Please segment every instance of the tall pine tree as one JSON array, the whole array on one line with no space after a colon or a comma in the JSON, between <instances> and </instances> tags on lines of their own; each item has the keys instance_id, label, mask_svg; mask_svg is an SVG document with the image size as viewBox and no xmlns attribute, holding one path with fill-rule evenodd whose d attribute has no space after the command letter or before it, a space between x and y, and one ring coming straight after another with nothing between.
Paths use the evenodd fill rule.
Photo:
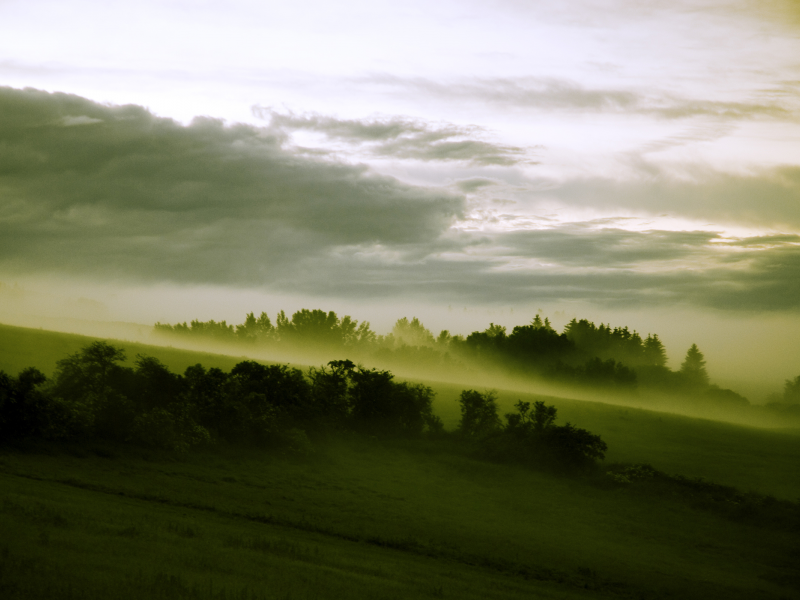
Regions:
<instances>
[{"instance_id":1,"label":"tall pine tree","mask_svg":"<svg viewBox=\"0 0 800 600\"><path fill-rule=\"evenodd\" d=\"M704 387L708 385L709 379L705 366L706 362L703 354L699 350L696 344L693 344L687 352L686 357L680 368L680 372L683 376L686 382L693 387Z\"/></svg>"}]
</instances>

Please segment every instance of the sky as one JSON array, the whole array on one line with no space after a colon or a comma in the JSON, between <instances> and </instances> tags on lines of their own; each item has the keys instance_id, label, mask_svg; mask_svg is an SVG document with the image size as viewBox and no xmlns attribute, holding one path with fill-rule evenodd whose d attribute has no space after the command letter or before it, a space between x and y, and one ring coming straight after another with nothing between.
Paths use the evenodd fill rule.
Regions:
<instances>
[{"instance_id":1,"label":"sky","mask_svg":"<svg viewBox=\"0 0 800 600\"><path fill-rule=\"evenodd\" d=\"M800 374L800 8L796 1L677 0L642 3L624 0L403 2L79 1L0 0L0 320L33 322L54 317L145 323L208 319L242 322L246 312L321 308L368 321L382 334L401 316L419 316L433 332L468 333L494 322L514 327L541 311L560 327L574 316L660 334L675 368L692 342L705 351L710 373L734 378L746 368L777 381Z\"/></svg>"}]
</instances>

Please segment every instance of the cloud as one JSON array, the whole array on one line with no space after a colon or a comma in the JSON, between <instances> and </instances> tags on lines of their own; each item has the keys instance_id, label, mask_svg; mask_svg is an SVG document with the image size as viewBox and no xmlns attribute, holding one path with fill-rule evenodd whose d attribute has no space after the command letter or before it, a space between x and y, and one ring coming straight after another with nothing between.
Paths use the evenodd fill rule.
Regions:
<instances>
[{"instance_id":1,"label":"cloud","mask_svg":"<svg viewBox=\"0 0 800 600\"><path fill-rule=\"evenodd\" d=\"M775 310L800 310L800 244L793 245L783 245L759 252L750 257L751 264L747 270L721 269L709 274L708 286L704 288L697 286L688 291L690 301L721 309L754 311Z\"/></svg>"},{"instance_id":2,"label":"cloud","mask_svg":"<svg viewBox=\"0 0 800 600\"><path fill-rule=\"evenodd\" d=\"M500 182L490 179L482 177L475 177L457 181L455 185L460 190L465 193L470 193L484 187L498 185Z\"/></svg>"},{"instance_id":3,"label":"cloud","mask_svg":"<svg viewBox=\"0 0 800 600\"><path fill-rule=\"evenodd\" d=\"M341 244L409 244L435 239L463 212L464 198L453 193L407 185L366 168L302 156L284 147L285 138L274 131L243 125L225 126L222 121L201 117L186 126L156 116L140 106L106 106L69 94L0 88L0 260L0 265L15 272L44 271L200 282L235 282L247 285L261 285L304 260Z\"/></svg>"},{"instance_id":4,"label":"cloud","mask_svg":"<svg viewBox=\"0 0 800 600\"><path fill-rule=\"evenodd\" d=\"M322 280L327 294L356 301L364 298L413 301L420 298L444 304L497 305L527 305L534 301L559 304L583 300L609 309L651 307L699 306L707 308L746 311L800 311L800 240L795 236L767 236L746 240L727 239L713 233L661 231L634 232L611 228L590 229L584 224L570 224L545 230L501 233L452 232L431 245L388 248L377 246L341 247L335 256L322 257L316 267L281 283L287 291L317 294ZM342 277L341 264L346 264L346 277Z\"/></svg>"},{"instance_id":5,"label":"cloud","mask_svg":"<svg viewBox=\"0 0 800 600\"><path fill-rule=\"evenodd\" d=\"M445 101L449 103L490 104L506 109L563 112L636 114L671 120L698 117L710 117L726 120L744 120L758 118L784 119L795 116L795 110L787 104L790 98L784 98L784 103L779 103L770 89L763 92L765 101L739 102L688 98L665 92L643 92L635 89L591 88L567 79L532 77L504 78L480 78L456 81L437 81L420 77L406 78L383 74L374 74L359 80L362 85L388 90L392 93L417 97L424 96Z\"/></svg>"},{"instance_id":6,"label":"cloud","mask_svg":"<svg viewBox=\"0 0 800 600\"><path fill-rule=\"evenodd\" d=\"M703 254L712 240L719 239L716 233L704 231L658 231L638 232L613 228L587 229L586 224L578 225L574 224L546 230L508 232L497 241L500 247L512 251L518 256L529 257L566 267L616 268L633 267L657 261L685 261Z\"/></svg>"},{"instance_id":7,"label":"cloud","mask_svg":"<svg viewBox=\"0 0 800 600\"><path fill-rule=\"evenodd\" d=\"M227 126L219 120L198 117L188 126L157 117L140 106L108 106L70 95L0 88L0 273L54 275L117 281L197 283L358 300L404 299L457 304L506 304L584 300L611 307L689 304L738 310L800 310L800 236L788 233L736 239L711 231L629 231L619 218L565 224L539 218L538 230L466 231L466 198L440 189L411 186L367 168L309 156L290 146L280 127ZM766 174L731 176L716 174L702 182L669 180L663 173L631 183L594 179L570 181L539 187L566 204L643 207L654 212L678 207L690 214L729 214L743 220L757 213L763 222L783 216L800 224L797 202L800 170L789 167ZM450 135L432 126L401 120L350 122L322 119L321 124L345 139L366 139L381 145L415 135ZM454 184L466 193L497 183L489 178L475 177ZM519 216L508 213L497 217L514 223Z\"/></svg>"},{"instance_id":8,"label":"cloud","mask_svg":"<svg viewBox=\"0 0 800 600\"><path fill-rule=\"evenodd\" d=\"M335 140L359 147L373 156L428 161L463 161L473 165L487 166L491 165L508 166L531 161L526 159L526 150L519 147L492 143L475 138L483 132L482 128L457 126L450 124L436 126L420 121L396 117L388 119L358 120L346 120L315 114L300 115L284 114L262 107L254 107L254 113L262 118L269 118L271 127L283 131L307 130L324 134L330 140Z\"/></svg>"},{"instance_id":9,"label":"cloud","mask_svg":"<svg viewBox=\"0 0 800 600\"><path fill-rule=\"evenodd\" d=\"M531 193L531 197L541 200L556 200L567 206L580 207L603 207L608 210L631 210L653 214L668 214L720 224L727 224L795 231L800 230L800 167L791 165L742 173L725 173L700 165L687 165L679 172L674 172L634 157L629 165L633 175L625 180L602 177L586 177L557 181L543 179L530 181L530 188L545 190Z\"/></svg>"}]
</instances>

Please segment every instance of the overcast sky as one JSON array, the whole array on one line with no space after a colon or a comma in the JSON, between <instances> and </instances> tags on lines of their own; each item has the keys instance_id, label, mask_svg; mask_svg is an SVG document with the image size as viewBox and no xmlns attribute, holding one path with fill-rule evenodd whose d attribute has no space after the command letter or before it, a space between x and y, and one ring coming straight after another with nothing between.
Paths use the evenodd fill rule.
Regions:
<instances>
[{"instance_id":1,"label":"overcast sky","mask_svg":"<svg viewBox=\"0 0 800 600\"><path fill-rule=\"evenodd\" d=\"M771 323L757 343L777 345L785 357L780 368L800 367L800 270L800 5L795 1L675 0L645 3L620 0L438 2L74 1L0 0L0 127L0 297L16 284L41 300L38 311L144 323L213 318L241 322L245 311L324 307L371 321L382 332L399 316L422 315L430 329L466 333L494 322L525 324L541 308L558 323L574 316L627 325L725 353L718 334L739 322ZM667 346L674 363L686 350Z\"/></svg>"}]
</instances>

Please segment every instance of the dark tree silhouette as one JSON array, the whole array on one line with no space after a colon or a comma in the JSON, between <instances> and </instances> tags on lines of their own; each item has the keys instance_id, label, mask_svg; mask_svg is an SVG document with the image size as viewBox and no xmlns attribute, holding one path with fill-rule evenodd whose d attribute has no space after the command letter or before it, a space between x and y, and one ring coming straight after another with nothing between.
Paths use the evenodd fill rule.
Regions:
<instances>
[{"instance_id":1,"label":"dark tree silhouette","mask_svg":"<svg viewBox=\"0 0 800 600\"><path fill-rule=\"evenodd\" d=\"M269 339L272 335L274 328L268 316L264 311L257 319L252 311L246 315L244 323L236 326L235 331L237 338L243 341L252 343L258 341Z\"/></svg>"},{"instance_id":2,"label":"dark tree silhouette","mask_svg":"<svg viewBox=\"0 0 800 600\"><path fill-rule=\"evenodd\" d=\"M64 384L72 384L81 386L87 393L91 393L101 398L105 397L108 390L109 379L116 364L125 360L126 356L124 350L104 342L99 341L93 343L74 354L57 362L56 381L57 389Z\"/></svg>"},{"instance_id":3,"label":"dark tree silhouette","mask_svg":"<svg viewBox=\"0 0 800 600\"><path fill-rule=\"evenodd\" d=\"M0 440L38 436L45 434L49 423L50 401L46 394L41 389L47 380L46 376L36 368L30 367L20 372L15 379L0 370Z\"/></svg>"},{"instance_id":4,"label":"dark tree silhouette","mask_svg":"<svg viewBox=\"0 0 800 600\"><path fill-rule=\"evenodd\" d=\"M534 431L541 432L551 427L556 418L557 410L554 406L546 406L543 401L536 401L533 406L533 411L531 412L531 402L518 401L515 405L517 413L509 413L505 415L507 424L506 431L527 435Z\"/></svg>"},{"instance_id":5,"label":"dark tree silhouette","mask_svg":"<svg viewBox=\"0 0 800 600\"><path fill-rule=\"evenodd\" d=\"M566 472L588 470L596 465L596 460L604 459L607 446L599 436L578 428L569 423L563 426L555 425L557 410L554 406L547 406L543 401L536 401L531 408L531 403L519 401L515 406L517 412L505 415L507 426L485 439L485 450L489 456L495 459L521 462L530 466Z\"/></svg>"},{"instance_id":6,"label":"dark tree silhouette","mask_svg":"<svg viewBox=\"0 0 800 600\"><path fill-rule=\"evenodd\" d=\"M471 438L481 437L497 429L500 425L497 409L496 393L492 392L481 393L474 390L463 390L460 397L461 418L458 425L458 431L461 435Z\"/></svg>"},{"instance_id":7,"label":"dark tree silhouette","mask_svg":"<svg viewBox=\"0 0 800 600\"><path fill-rule=\"evenodd\" d=\"M709 377L705 368L706 361L703 354L699 350L695 343L688 350L684 361L681 366L680 371L684 380L689 386L701 388L706 387L709 383Z\"/></svg>"},{"instance_id":8,"label":"dark tree silhouette","mask_svg":"<svg viewBox=\"0 0 800 600\"><path fill-rule=\"evenodd\" d=\"M328 367L310 368L308 374L311 384L313 400L317 411L323 416L327 424L334 427L340 427L344 425L349 411L352 374L356 366L351 360L336 360L328 362Z\"/></svg>"},{"instance_id":9,"label":"dark tree silhouette","mask_svg":"<svg viewBox=\"0 0 800 600\"><path fill-rule=\"evenodd\" d=\"M199 422L210 431L214 431L218 435L222 434L221 428L225 422L227 411L227 391L229 375L218 368L211 368L207 370L200 364L187 367L184 374L185 388L185 394L188 401L197 411Z\"/></svg>"},{"instance_id":10,"label":"dark tree silhouette","mask_svg":"<svg viewBox=\"0 0 800 600\"><path fill-rule=\"evenodd\" d=\"M666 364L667 356L663 345L659 339L657 334L649 335L649 333L644 342L644 359L646 365L658 367L664 367Z\"/></svg>"},{"instance_id":11,"label":"dark tree silhouette","mask_svg":"<svg viewBox=\"0 0 800 600\"><path fill-rule=\"evenodd\" d=\"M157 407L165 408L171 404L178 401L185 388L185 382L181 376L172 372L160 361L154 357L138 355L135 363L134 378L131 392L140 410L150 410Z\"/></svg>"}]
</instances>

